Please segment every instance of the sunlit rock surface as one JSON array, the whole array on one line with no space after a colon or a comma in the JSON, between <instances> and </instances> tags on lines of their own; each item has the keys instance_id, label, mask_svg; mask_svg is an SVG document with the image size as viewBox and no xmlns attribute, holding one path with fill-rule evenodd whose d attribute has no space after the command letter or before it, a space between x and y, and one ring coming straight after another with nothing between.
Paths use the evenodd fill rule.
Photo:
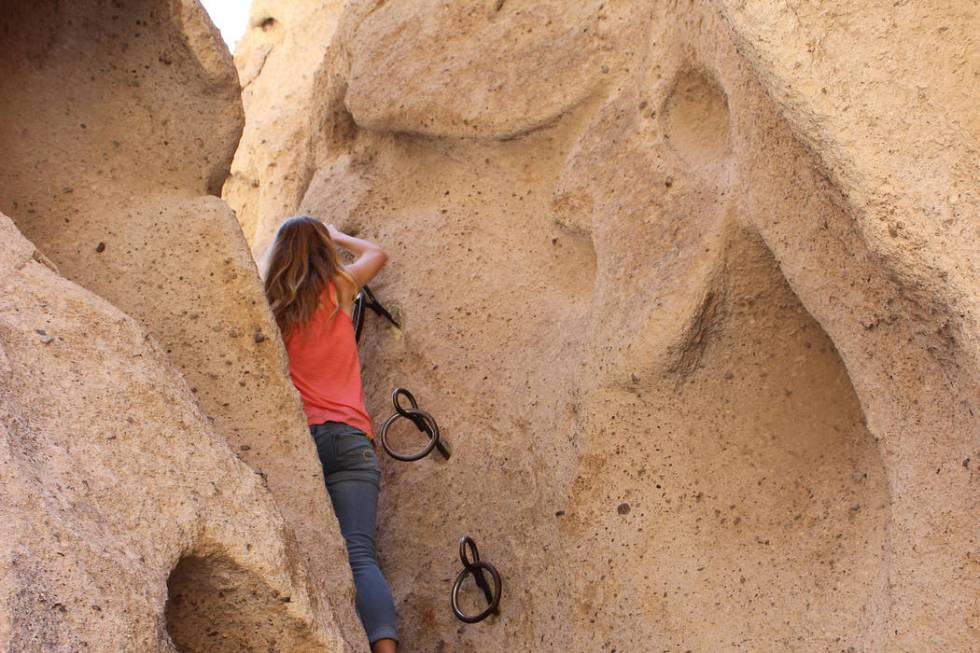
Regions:
<instances>
[{"instance_id":1,"label":"sunlit rock surface","mask_svg":"<svg viewBox=\"0 0 980 653\"><path fill-rule=\"evenodd\" d=\"M564 2L357 0L347 3L322 60L301 27L286 29L277 48L295 50L296 75L314 79L310 115L293 115L275 134L308 134L304 184L283 183L296 200L256 213L225 190L259 254L287 213L307 212L384 244L392 258L374 288L400 318L403 330L369 322L363 353L369 407L377 421L389 415L391 387L408 386L437 418L455 450L451 461L385 462L379 548L397 599L407 650L970 650L976 633L974 569L978 427L977 209L976 12L962 4L870 2L857 13L845 2ZM477 626L460 627L447 608L450 580L459 568L454 543L467 533L505 574L502 613ZM246 125L285 119L282 113L256 104L246 110ZM265 161L294 161L300 152L279 153L273 134ZM241 50L252 53L265 36L253 28ZM264 150L253 138L250 157Z\"/></svg>"},{"instance_id":2,"label":"sunlit rock surface","mask_svg":"<svg viewBox=\"0 0 980 653\"><path fill-rule=\"evenodd\" d=\"M95 294L103 302L66 326L77 337L59 350L61 367L36 365L49 379L11 377L1 396L6 403L30 389L47 398L12 412L27 422L9 431L15 447L30 433L57 448L84 439L76 472L71 467L72 455L51 463L55 471L73 477L73 487L59 486L56 474L28 475L27 496L47 491L65 502L67 529L77 518L122 529L141 547L164 547L168 553L144 564L136 553L122 560L108 553L105 567L91 568L86 554L64 546L65 565L100 582L124 566L134 575L121 586L118 606L138 592L158 601L146 615L163 615L168 575L182 555L198 557L177 576L205 601L208 573L240 578L217 587L237 586L244 596L259 592L251 615L206 625L213 611L195 608L197 626L215 632L210 643L180 644L193 629L182 616L174 640L182 650L213 650L220 639L228 651L247 645L263 651L286 631L271 630L253 640L249 633L269 604L295 640L315 649L367 648L353 609L353 587L342 541L324 489L320 467L295 393L285 372L285 356L247 245L232 211L218 197L243 127L240 87L231 57L202 8L194 1L145 0L128 2L5 2L0 25L4 49L0 64L0 208L64 277L33 289L17 278L6 280L5 309L17 315L23 333L44 328L42 316L63 311L70 294ZM210 542L197 543L196 536L158 533L173 517L163 506L198 491L186 477L205 474L213 467L214 492L229 492L235 502L199 501L212 520L224 520L228 528L257 531L234 544L255 547L257 556L276 557L277 568L262 569L235 552L210 565ZM30 603L4 609L17 617L6 629L16 651L24 630L42 614L57 632L98 631L95 614L71 605L50 592L69 612ZM145 356L125 330L96 336L96 324L134 318L159 351L153 380L134 385L127 357ZM133 650L147 650L151 639L167 647L164 624L130 620L113 625L121 638L129 627ZM102 503L95 514L74 498L84 484L119 482L117 503ZM255 501L234 483L266 485L263 508L250 517L235 503ZM226 443L185 468L168 460L193 458L195 441L210 442L216 435ZM125 420L134 445L121 451L107 438L119 420ZM262 587L297 596L295 608L283 609ZM190 513L179 527L195 534L206 521ZM110 639L86 640L96 650L125 650ZM53 570L50 582L80 592L70 579ZM138 483L143 468L170 470L170 478L161 483L162 470ZM78 650L70 641L51 637L56 650ZM48 565L52 551L25 551ZM17 344L21 365L28 365L31 350ZM31 519L16 536L29 544ZM212 545L231 547L233 531ZM70 369L82 382L59 377ZM164 390L180 399L154 399ZM185 415L193 409L200 413L192 424ZM57 341L35 354L51 354ZM34 520L48 514L37 507Z\"/></svg>"},{"instance_id":3,"label":"sunlit rock surface","mask_svg":"<svg viewBox=\"0 0 980 653\"><path fill-rule=\"evenodd\" d=\"M977 638L976 591L978 320L977 12L962 3L804 2L422 0L257 2L234 62L195 0L8 1L0 16L0 514L0 650L187 651L366 651L342 542L253 261L290 213L306 212L385 245L391 262L372 286L402 325L398 329L369 316L362 347L368 406L378 424L389 414L392 387L407 386L437 419L454 455L405 465L385 457L379 540L382 565L394 590L405 651L575 651L698 650L971 651ZM448 610L462 535L471 535L505 578L499 616L464 626ZM478 610L480 596L469 588L463 602Z\"/></svg>"}]
</instances>

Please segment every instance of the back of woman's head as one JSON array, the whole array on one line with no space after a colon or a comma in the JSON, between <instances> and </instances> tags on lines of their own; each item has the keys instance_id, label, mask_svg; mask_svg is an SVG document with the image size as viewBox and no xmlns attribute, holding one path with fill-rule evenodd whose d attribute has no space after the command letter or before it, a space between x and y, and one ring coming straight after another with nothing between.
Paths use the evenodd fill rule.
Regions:
<instances>
[{"instance_id":1,"label":"back of woman's head","mask_svg":"<svg viewBox=\"0 0 980 653\"><path fill-rule=\"evenodd\" d=\"M295 216L286 220L280 227L267 257L264 283L266 295L283 336L287 337L293 325L301 325L308 322L318 308L321 294L331 279L335 280L339 302L350 301L356 289L356 283L339 262L336 247L325 225L320 221L308 216Z\"/></svg>"}]
</instances>

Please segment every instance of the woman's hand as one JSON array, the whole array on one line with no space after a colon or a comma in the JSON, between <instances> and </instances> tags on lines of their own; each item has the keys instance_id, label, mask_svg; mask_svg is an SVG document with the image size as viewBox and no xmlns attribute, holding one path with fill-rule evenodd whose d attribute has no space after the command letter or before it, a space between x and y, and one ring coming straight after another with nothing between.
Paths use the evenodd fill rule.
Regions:
<instances>
[{"instance_id":1,"label":"woman's hand","mask_svg":"<svg viewBox=\"0 0 980 653\"><path fill-rule=\"evenodd\" d=\"M337 246L347 249L355 255L355 260L344 267L353 276L359 287L366 285L377 274L387 261L387 256L380 246L368 241L350 236L340 231L332 224L326 225L329 234Z\"/></svg>"}]
</instances>

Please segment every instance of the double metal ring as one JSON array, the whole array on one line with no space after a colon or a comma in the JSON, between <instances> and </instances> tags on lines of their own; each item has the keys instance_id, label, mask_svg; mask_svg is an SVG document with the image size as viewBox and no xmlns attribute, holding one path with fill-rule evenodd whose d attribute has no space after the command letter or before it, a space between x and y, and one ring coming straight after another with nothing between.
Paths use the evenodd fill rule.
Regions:
<instances>
[{"instance_id":1,"label":"double metal ring","mask_svg":"<svg viewBox=\"0 0 980 653\"><path fill-rule=\"evenodd\" d=\"M496 568L490 563L481 561L477 547L472 538L466 536L460 539L459 552L464 568L457 576L452 587L451 602L454 615L460 620L466 623L477 623L498 612L502 591L502 579ZM466 615L459 606L459 595L463 582L468 574L472 574L476 584L483 592L488 604L487 608L475 616ZM493 581L493 587L492 591L487 581L483 571L489 572ZM470 555L466 554L468 548Z\"/></svg>"},{"instance_id":2,"label":"double metal ring","mask_svg":"<svg viewBox=\"0 0 980 653\"><path fill-rule=\"evenodd\" d=\"M408 462L417 461L429 455L436 448L445 459L450 459L450 452L441 440L438 425L432 415L425 411L418 408L418 404L414 397L407 389L397 388L392 392L392 402L396 411L383 423L379 438L386 453L397 460ZM423 448L412 454L403 454L394 450L388 443L388 432L393 423L399 419L407 419L413 422L418 430L428 435L429 440ZM406 408L402 404L403 396L408 402L411 408Z\"/></svg>"}]
</instances>

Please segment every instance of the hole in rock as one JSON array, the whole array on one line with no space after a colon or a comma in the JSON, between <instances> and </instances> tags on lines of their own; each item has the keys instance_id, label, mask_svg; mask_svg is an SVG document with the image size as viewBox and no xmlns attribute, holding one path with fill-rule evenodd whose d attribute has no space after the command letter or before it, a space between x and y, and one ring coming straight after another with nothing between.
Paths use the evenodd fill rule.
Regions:
<instances>
[{"instance_id":1,"label":"hole in rock","mask_svg":"<svg viewBox=\"0 0 980 653\"><path fill-rule=\"evenodd\" d=\"M322 650L306 623L288 612L289 597L279 595L256 575L224 556L208 556L188 555L180 560L167 581L168 595L165 610L167 632L180 653L222 653L282 651L311 652Z\"/></svg>"},{"instance_id":2,"label":"hole in rock","mask_svg":"<svg viewBox=\"0 0 980 653\"><path fill-rule=\"evenodd\" d=\"M730 120L727 96L719 85L702 71L688 67L679 74L663 108L665 134L672 148L688 163L695 166L717 163L727 158L730 153Z\"/></svg>"}]
</instances>

